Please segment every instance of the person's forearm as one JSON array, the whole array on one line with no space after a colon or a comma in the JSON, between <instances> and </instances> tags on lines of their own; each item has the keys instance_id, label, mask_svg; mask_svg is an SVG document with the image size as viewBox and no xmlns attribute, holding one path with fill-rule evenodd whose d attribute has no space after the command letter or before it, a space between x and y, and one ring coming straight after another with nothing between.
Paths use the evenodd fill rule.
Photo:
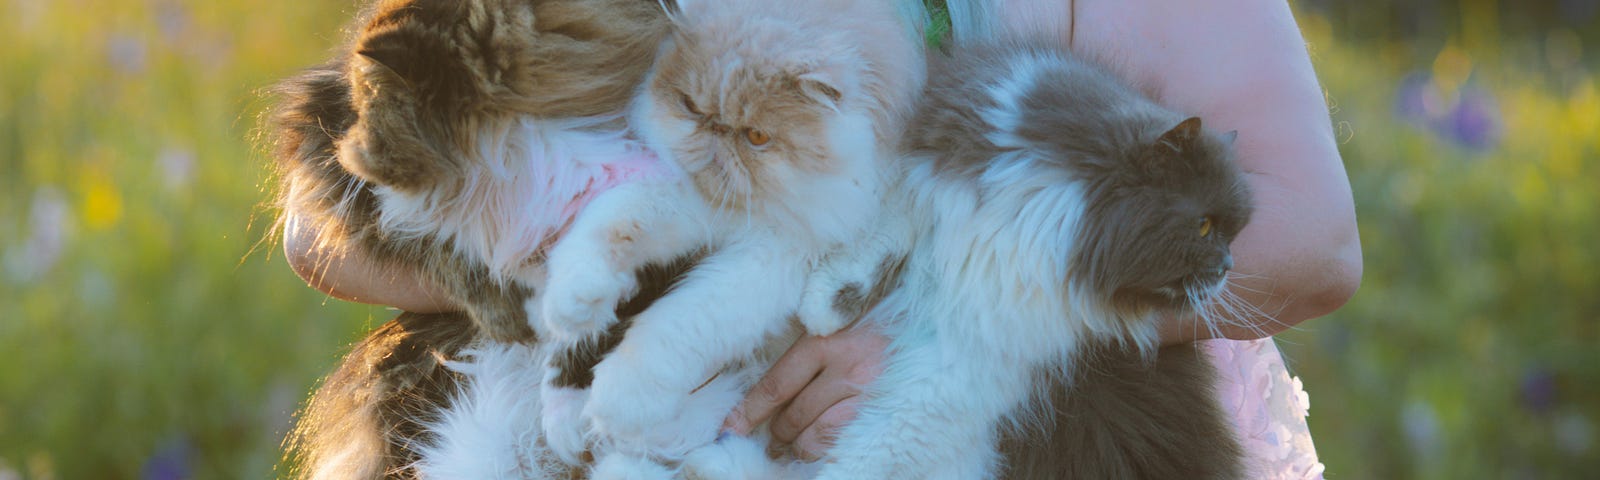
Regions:
<instances>
[{"instance_id":1,"label":"person's forearm","mask_svg":"<svg viewBox=\"0 0 1600 480\"><path fill-rule=\"evenodd\" d=\"M357 247L336 253L332 247L318 242L318 226L299 221L292 215L285 221L284 244L286 257L293 270L312 287L340 299L356 302L391 306L411 312L430 313L454 310L453 306L439 293L437 288L402 268L378 264Z\"/></svg>"}]
</instances>

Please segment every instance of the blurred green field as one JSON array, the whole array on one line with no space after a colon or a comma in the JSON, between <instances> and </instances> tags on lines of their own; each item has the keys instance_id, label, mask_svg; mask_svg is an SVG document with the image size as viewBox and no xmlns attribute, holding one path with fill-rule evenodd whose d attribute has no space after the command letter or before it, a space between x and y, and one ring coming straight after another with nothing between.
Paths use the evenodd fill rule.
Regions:
<instances>
[{"instance_id":1,"label":"blurred green field","mask_svg":"<svg viewBox=\"0 0 1600 480\"><path fill-rule=\"evenodd\" d=\"M6 0L0 3L0 353L0 479L271 478L293 410L346 344L393 312L334 301L303 286L269 242L265 158L253 144L262 87L328 55L352 2L251 2L180 0ZM1358 204L1367 264L1363 289L1346 309L1279 337L1312 399L1311 424L1329 478L1579 478L1600 472L1600 148L1600 20L1592 1L1541 1L1525 12L1492 0L1461 0L1408 8L1371 1L1296 3L1331 104Z\"/></svg>"}]
</instances>

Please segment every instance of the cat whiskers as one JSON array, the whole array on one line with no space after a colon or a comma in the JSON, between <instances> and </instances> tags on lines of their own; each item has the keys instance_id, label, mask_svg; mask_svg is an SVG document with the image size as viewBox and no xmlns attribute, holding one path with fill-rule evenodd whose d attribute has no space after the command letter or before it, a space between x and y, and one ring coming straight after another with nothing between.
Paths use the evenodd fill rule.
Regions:
<instances>
[{"instance_id":1,"label":"cat whiskers","mask_svg":"<svg viewBox=\"0 0 1600 480\"><path fill-rule=\"evenodd\" d=\"M1186 285L1183 291L1198 321L1194 322L1194 338L1200 338L1199 331L1203 326L1212 338L1221 337L1220 324L1229 321L1216 311L1217 306L1217 295L1208 295L1205 289L1194 288Z\"/></svg>"},{"instance_id":2,"label":"cat whiskers","mask_svg":"<svg viewBox=\"0 0 1600 480\"><path fill-rule=\"evenodd\" d=\"M1259 306L1238 296L1237 292L1230 291L1229 295L1236 304L1248 307L1248 311L1256 321L1251 323L1258 333L1262 333L1261 326L1270 325L1279 327L1283 329L1292 328L1293 325L1279 321L1277 317L1287 305L1291 304L1294 300L1293 296L1286 297L1277 302L1276 308L1270 313L1265 310L1265 306ZM1273 299L1278 297L1270 292L1245 286L1240 280L1247 279L1265 279L1263 275L1255 275L1233 272L1229 272L1227 285L1228 283L1230 290L1236 289Z\"/></svg>"},{"instance_id":3,"label":"cat whiskers","mask_svg":"<svg viewBox=\"0 0 1600 480\"><path fill-rule=\"evenodd\" d=\"M1269 325L1283 325L1276 317L1239 295L1233 288L1256 293L1263 293L1258 290L1242 285L1237 279L1259 277L1229 272L1226 280L1216 292L1208 295L1194 289L1186 289L1190 302L1194 306L1197 317L1213 337L1220 337L1220 327L1225 326L1250 330L1256 337L1265 337L1269 335L1264 326Z\"/></svg>"}]
</instances>

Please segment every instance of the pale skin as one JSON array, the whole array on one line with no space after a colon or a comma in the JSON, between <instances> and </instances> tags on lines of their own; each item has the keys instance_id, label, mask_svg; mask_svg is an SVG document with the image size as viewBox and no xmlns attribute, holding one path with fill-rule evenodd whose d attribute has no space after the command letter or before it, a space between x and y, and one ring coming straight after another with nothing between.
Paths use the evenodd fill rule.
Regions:
<instances>
[{"instance_id":1,"label":"pale skin","mask_svg":"<svg viewBox=\"0 0 1600 480\"><path fill-rule=\"evenodd\" d=\"M1289 6L1282 1L1256 0L1163 1L1159 0L1076 0L1075 5L1058 0L1009 0L1000 20L1011 29L1052 35L1079 52L1105 61L1124 76L1161 94L1161 100L1174 108L1201 116L1210 130L1238 130L1237 160L1247 173L1257 207L1251 221L1231 246L1236 265L1231 291L1256 309L1229 316L1230 324L1211 331L1191 318L1170 318L1160 329L1164 345L1212 338L1261 339L1338 309L1355 293L1361 279L1361 255L1351 191L1336 144L1323 94ZM879 375L887 339L868 328L851 328L829 336L801 338L769 371L725 423L728 430L746 435L753 426L770 420L776 443L790 446L800 458L820 459L838 428L854 417L861 387ZM335 259L309 245L310 233L291 227L284 241L291 265L314 287L341 299L394 306L412 312L439 312L453 309L434 288L409 275L373 264L358 251Z\"/></svg>"}]
</instances>

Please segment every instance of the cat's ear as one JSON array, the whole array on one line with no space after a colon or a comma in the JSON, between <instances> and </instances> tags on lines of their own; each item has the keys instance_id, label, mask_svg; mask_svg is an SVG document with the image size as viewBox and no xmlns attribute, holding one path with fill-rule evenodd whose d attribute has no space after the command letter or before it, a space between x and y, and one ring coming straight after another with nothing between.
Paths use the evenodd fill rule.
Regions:
<instances>
[{"instance_id":1,"label":"cat's ear","mask_svg":"<svg viewBox=\"0 0 1600 480\"><path fill-rule=\"evenodd\" d=\"M841 79L827 71L817 71L800 75L797 80L798 88L801 94L820 105L836 111L843 99Z\"/></svg>"},{"instance_id":2,"label":"cat's ear","mask_svg":"<svg viewBox=\"0 0 1600 480\"><path fill-rule=\"evenodd\" d=\"M1219 138L1224 146L1232 147L1236 140L1238 135L1238 130L1233 130L1222 134Z\"/></svg>"},{"instance_id":3,"label":"cat's ear","mask_svg":"<svg viewBox=\"0 0 1600 480\"><path fill-rule=\"evenodd\" d=\"M408 51L396 42L371 41L363 45L356 53L370 61L374 64L387 70L405 82L412 83L409 73L411 73L411 55Z\"/></svg>"},{"instance_id":4,"label":"cat's ear","mask_svg":"<svg viewBox=\"0 0 1600 480\"><path fill-rule=\"evenodd\" d=\"M693 7L697 6L698 2L691 0L656 0L656 2L669 17L674 17L681 14L685 6Z\"/></svg>"},{"instance_id":5,"label":"cat's ear","mask_svg":"<svg viewBox=\"0 0 1600 480\"><path fill-rule=\"evenodd\" d=\"M1176 125L1160 136L1156 143L1159 146L1170 149L1174 152L1179 152L1183 151L1195 143L1202 133L1202 126L1200 117L1189 117Z\"/></svg>"}]
</instances>

